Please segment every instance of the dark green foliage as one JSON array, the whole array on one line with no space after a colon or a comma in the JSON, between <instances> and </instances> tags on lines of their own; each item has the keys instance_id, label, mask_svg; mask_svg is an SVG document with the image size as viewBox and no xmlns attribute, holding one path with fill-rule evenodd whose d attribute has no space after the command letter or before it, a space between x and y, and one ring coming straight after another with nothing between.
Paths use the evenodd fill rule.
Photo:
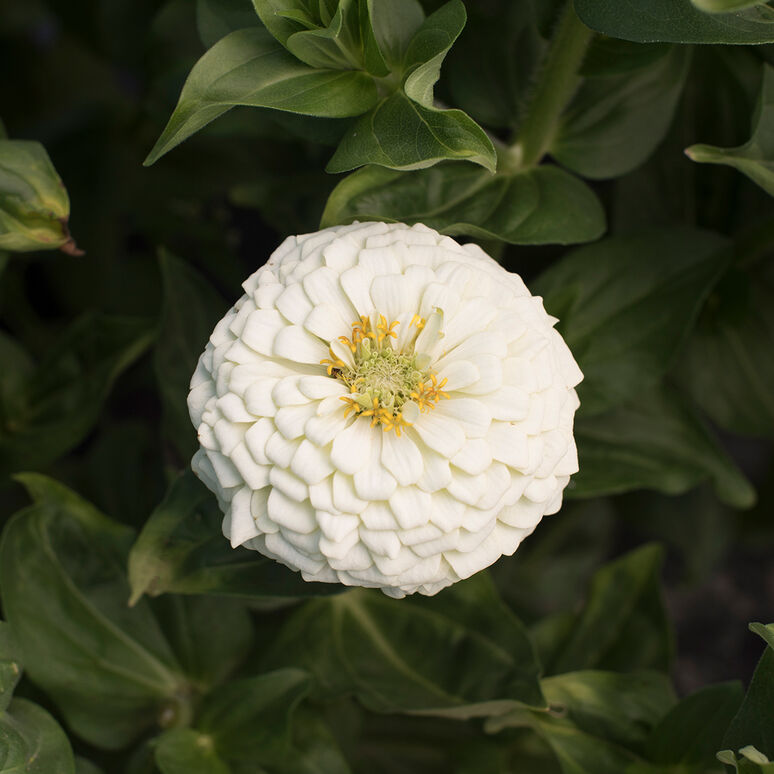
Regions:
<instances>
[{"instance_id":1,"label":"dark green foliage","mask_svg":"<svg viewBox=\"0 0 774 774\"><path fill-rule=\"evenodd\" d=\"M766 650L744 640L747 618L769 621L774 403L774 123L774 5L753 0L181 0L7 1L0 31L0 486L3 524L0 557L0 773L67 774L699 774L774 772L774 625L751 624ZM576 425L580 464L560 513L546 518L515 555L431 598L389 599L374 590L305 582L297 572L223 539L218 503L187 468L198 443L185 406L189 380L214 324L241 293L240 286L285 236L357 220L419 222L482 246L540 295L584 373Z\"/></svg>"}]
</instances>

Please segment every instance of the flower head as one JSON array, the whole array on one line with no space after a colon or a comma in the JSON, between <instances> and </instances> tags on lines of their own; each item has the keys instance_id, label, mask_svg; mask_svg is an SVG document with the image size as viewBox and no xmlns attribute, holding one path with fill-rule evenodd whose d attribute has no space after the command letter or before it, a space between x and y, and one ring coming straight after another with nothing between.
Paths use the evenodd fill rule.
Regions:
<instances>
[{"instance_id":1,"label":"flower head","mask_svg":"<svg viewBox=\"0 0 774 774\"><path fill-rule=\"evenodd\" d=\"M234 546L244 545L302 572L304 579L380 588L395 598L414 592L431 594L513 552L544 515L558 511L570 475L578 470L572 427L581 373L539 298L531 296L519 277L504 270L474 244L462 245L422 225L359 223L287 239L243 285L245 293L214 329L193 377L188 405L201 445L192 462L195 472L217 496L225 513L223 528Z\"/></svg>"}]
</instances>

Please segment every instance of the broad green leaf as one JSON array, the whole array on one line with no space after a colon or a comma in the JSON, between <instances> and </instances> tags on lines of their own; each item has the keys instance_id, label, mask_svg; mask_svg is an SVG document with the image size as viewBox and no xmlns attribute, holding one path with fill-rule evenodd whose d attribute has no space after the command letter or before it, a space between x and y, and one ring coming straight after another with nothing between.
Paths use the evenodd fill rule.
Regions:
<instances>
[{"instance_id":1,"label":"broad green leaf","mask_svg":"<svg viewBox=\"0 0 774 774\"><path fill-rule=\"evenodd\" d=\"M536 17L538 10L530 0L522 1L507 0L498 4L469 4L469 17L465 33L455 44L444 63L444 77L454 105L468 113L472 118L488 127L515 129L521 114L525 97L534 78L536 69L547 45L539 32Z\"/></svg>"},{"instance_id":2,"label":"broad green leaf","mask_svg":"<svg viewBox=\"0 0 774 774\"><path fill-rule=\"evenodd\" d=\"M148 166L181 142L236 105L263 107L320 117L342 117L358 115L370 109L377 101L376 88L372 79L363 73L355 71L330 71L311 68L295 59L262 28L256 27L233 31L205 53L191 71L181 93L177 106L165 129L144 163Z\"/></svg>"},{"instance_id":3,"label":"broad green leaf","mask_svg":"<svg viewBox=\"0 0 774 774\"><path fill-rule=\"evenodd\" d=\"M215 750L212 738L191 728L176 728L163 732L155 742L154 757L161 774L230 774L230 769L221 759Z\"/></svg>"},{"instance_id":4,"label":"broad green leaf","mask_svg":"<svg viewBox=\"0 0 774 774\"><path fill-rule=\"evenodd\" d=\"M543 165L519 174L499 173L495 175L467 164L441 164L431 169L402 173L376 167L365 167L342 180L330 195L321 222L322 227L360 220L379 220L391 222L422 223L443 233L454 235L466 234L483 239L494 239L516 244L576 243L595 240L605 231L605 213L595 194L580 180L558 167Z\"/></svg>"},{"instance_id":5,"label":"broad green leaf","mask_svg":"<svg viewBox=\"0 0 774 774\"><path fill-rule=\"evenodd\" d=\"M353 774L331 730L319 712L315 712L306 705L301 705L294 711L291 743L290 749L286 751L281 762L272 767L272 772L278 774ZM238 774L252 774L249 769Z\"/></svg>"},{"instance_id":6,"label":"broad green leaf","mask_svg":"<svg viewBox=\"0 0 774 774\"><path fill-rule=\"evenodd\" d=\"M737 682L728 682L706 687L685 698L665 715L651 732L646 747L648 758L657 764L676 766L688 771L702 771L713 766L718 745L741 703L743 695L741 684Z\"/></svg>"},{"instance_id":7,"label":"broad green leaf","mask_svg":"<svg viewBox=\"0 0 774 774\"><path fill-rule=\"evenodd\" d=\"M774 265L767 260L750 272L734 269L728 272L713 290L681 355L677 374L693 399L720 426L740 434L774 437L774 399L770 387L774 380L774 363L770 355L774 348Z\"/></svg>"},{"instance_id":8,"label":"broad green leaf","mask_svg":"<svg viewBox=\"0 0 774 774\"><path fill-rule=\"evenodd\" d=\"M319 18L311 18L309 4L303 0L251 0L255 10L263 24L273 37L285 46L289 36L303 29L319 26L320 22Z\"/></svg>"},{"instance_id":9,"label":"broad green leaf","mask_svg":"<svg viewBox=\"0 0 774 774\"><path fill-rule=\"evenodd\" d=\"M676 702L669 678L664 674L653 671L621 673L590 670L570 672L541 680L541 687L548 703L555 712L560 711L579 729L596 737L630 748L635 748L647 740L650 731Z\"/></svg>"},{"instance_id":10,"label":"broad green leaf","mask_svg":"<svg viewBox=\"0 0 774 774\"><path fill-rule=\"evenodd\" d=\"M751 139L745 144L735 148L722 148L701 144L692 145L684 152L695 162L723 164L733 167L747 176L770 194L774 196L774 66L764 65L763 80L756 113L753 119L753 129ZM774 30L774 8L768 9L772 15L772 27Z\"/></svg>"},{"instance_id":11,"label":"broad green leaf","mask_svg":"<svg viewBox=\"0 0 774 774\"><path fill-rule=\"evenodd\" d=\"M731 722L723 739L722 747L734 750L752 746L769 760L774 759L774 716L771 711L774 701L774 625L751 624L750 628L767 642L766 648L756 668L741 706ZM754 762L766 763L768 761L760 760Z\"/></svg>"},{"instance_id":12,"label":"broad green leaf","mask_svg":"<svg viewBox=\"0 0 774 774\"><path fill-rule=\"evenodd\" d=\"M22 653L11 626L6 622L0 620L0 713L5 711L12 698L13 692L21 676L23 665Z\"/></svg>"},{"instance_id":13,"label":"broad green leaf","mask_svg":"<svg viewBox=\"0 0 774 774\"><path fill-rule=\"evenodd\" d=\"M733 507L746 508L754 504L756 496L753 488L692 407L675 390L662 388L644 392L636 391L636 397L629 402L607 413L590 417L581 416L576 420L575 435L579 451L580 473L574 476L567 496L588 497L619 493L643 488L656 490L671 495L682 493L710 478L719 497Z\"/></svg>"},{"instance_id":14,"label":"broad green leaf","mask_svg":"<svg viewBox=\"0 0 774 774\"><path fill-rule=\"evenodd\" d=\"M578 92L563 115L556 135L549 152L563 165L586 178L601 179L621 176L642 164L665 136L673 117L688 69L690 50L685 47L672 47L657 59L638 68L623 72L588 74ZM631 43L631 49L640 47ZM641 56L638 51L632 56Z\"/></svg>"},{"instance_id":15,"label":"broad green leaf","mask_svg":"<svg viewBox=\"0 0 774 774\"><path fill-rule=\"evenodd\" d=\"M275 642L269 662L300 666L315 674L319 695L330 696L352 693L371 711L415 713L464 718L502 713L518 702L536 706L544 705L537 679L538 667L532 646L522 625L499 599L488 575L481 573L431 598L411 597L396 602L377 592L354 590L336 597L310 601L289 619Z\"/></svg>"},{"instance_id":16,"label":"broad green leaf","mask_svg":"<svg viewBox=\"0 0 774 774\"><path fill-rule=\"evenodd\" d=\"M76 756L75 761L75 774L104 774L103 770L90 761L80 756Z\"/></svg>"},{"instance_id":17,"label":"broad green leaf","mask_svg":"<svg viewBox=\"0 0 774 774\"><path fill-rule=\"evenodd\" d=\"M133 604L144 594L155 596L165 593L198 594L206 593L247 597L270 597L287 598L339 593L342 588L337 584L307 583L296 573L254 551L240 547L233 550L221 531L222 516L214 497L188 470L173 483L165 499L150 516L129 555L129 577Z\"/></svg>"},{"instance_id":18,"label":"broad green leaf","mask_svg":"<svg viewBox=\"0 0 774 774\"><path fill-rule=\"evenodd\" d=\"M0 773L9 774L75 774L75 766L71 746L64 732L51 715L40 707L23 699L14 699L6 711L0 713Z\"/></svg>"},{"instance_id":19,"label":"broad green leaf","mask_svg":"<svg viewBox=\"0 0 774 774\"><path fill-rule=\"evenodd\" d=\"M0 249L19 252L61 248L73 254L80 254L70 236L67 225L70 208L67 192L44 147L38 142L0 138Z\"/></svg>"},{"instance_id":20,"label":"broad green leaf","mask_svg":"<svg viewBox=\"0 0 774 774\"><path fill-rule=\"evenodd\" d=\"M37 473L19 476L37 503L17 514L5 528L0 546L0 585L4 610L24 653L26 674L54 700L71 728L90 743L107 748L121 748L155 721L163 705L173 706L189 690L173 654L147 603L141 602L131 611L127 606L129 590L123 571L132 536L131 529L110 521L67 488Z\"/></svg>"},{"instance_id":21,"label":"broad green leaf","mask_svg":"<svg viewBox=\"0 0 774 774\"><path fill-rule=\"evenodd\" d=\"M401 72L406 51L411 40L424 21L424 12L418 0L391 0L388 4L378 0L367 0L369 18L375 41L384 60L391 71Z\"/></svg>"},{"instance_id":22,"label":"broad green leaf","mask_svg":"<svg viewBox=\"0 0 774 774\"><path fill-rule=\"evenodd\" d=\"M229 762L259 764L280 762L289 753L292 716L298 704L310 690L310 676L300 669L280 669L254 677L231 681L209 696L202 706L197 725L199 729L211 738L220 755Z\"/></svg>"},{"instance_id":23,"label":"broad green leaf","mask_svg":"<svg viewBox=\"0 0 774 774\"><path fill-rule=\"evenodd\" d=\"M363 68L363 46L360 38L361 28L360 12L361 4L358 0L339 0L337 9L329 24L319 28L304 29L290 35L285 42L287 49L300 60L312 67L327 69L339 69L343 70ZM381 69L380 75L388 74L386 69Z\"/></svg>"},{"instance_id":24,"label":"broad green leaf","mask_svg":"<svg viewBox=\"0 0 774 774\"><path fill-rule=\"evenodd\" d=\"M766 5L766 0L691 0L692 4L698 9L707 13L727 13L754 7Z\"/></svg>"},{"instance_id":25,"label":"broad green leaf","mask_svg":"<svg viewBox=\"0 0 774 774\"><path fill-rule=\"evenodd\" d=\"M673 650L672 636L662 599L659 577L664 552L657 545L648 545L627 554L605 566L596 573L591 582L585 606L553 661L544 665L547 675L587 669L606 669L618 671L629 671L637 669L656 669L667 671Z\"/></svg>"},{"instance_id":26,"label":"broad green leaf","mask_svg":"<svg viewBox=\"0 0 774 774\"><path fill-rule=\"evenodd\" d=\"M168 640L185 674L205 688L221 684L243 663L254 643L255 633L252 619L246 604L240 600L220 597L167 595L155 602L154 610Z\"/></svg>"},{"instance_id":27,"label":"broad green leaf","mask_svg":"<svg viewBox=\"0 0 774 774\"><path fill-rule=\"evenodd\" d=\"M187 461L197 449L196 434L189 417L186 404L190 381L200 355L215 324L225 312L228 304L206 279L196 269L163 249L159 255L163 289L163 303L161 319L154 352L154 363L164 414L164 425L167 436L183 460Z\"/></svg>"},{"instance_id":28,"label":"broad green leaf","mask_svg":"<svg viewBox=\"0 0 774 774\"><path fill-rule=\"evenodd\" d=\"M690 0L648 0L647 4L634 0L574 0L575 8L582 21L596 31L613 37L640 42L650 42L756 44L774 42L774 9L762 4L733 13L707 14L697 9Z\"/></svg>"},{"instance_id":29,"label":"broad green leaf","mask_svg":"<svg viewBox=\"0 0 774 774\"><path fill-rule=\"evenodd\" d=\"M26 378L11 377L19 382L9 395L2 389L0 414L5 421L0 434L0 472L7 473L27 468L43 467L82 441L97 421L101 408L115 379L147 349L153 339L153 331L145 320L87 313L74 322L51 346L48 354L32 370L25 364Z\"/></svg>"},{"instance_id":30,"label":"broad green leaf","mask_svg":"<svg viewBox=\"0 0 774 774\"><path fill-rule=\"evenodd\" d=\"M369 163L399 170L414 170L426 168L444 160L467 160L483 166L492 173L496 165L494 147L484 131L461 110L439 110L419 104L403 93L398 91L380 102L375 108L362 117L348 130L326 168L330 173L344 172Z\"/></svg>"},{"instance_id":31,"label":"broad green leaf","mask_svg":"<svg viewBox=\"0 0 774 774\"><path fill-rule=\"evenodd\" d=\"M596 414L629 400L662 379L694 322L704 300L730 258L723 249L726 240L709 232L685 229L662 229L643 236L613 237L571 252L539 277L532 287L533 292L544 297L545 309L560 320L558 327L584 374L584 380L578 387L582 415Z\"/></svg>"},{"instance_id":32,"label":"broad green leaf","mask_svg":"<svg viewBox=\"0 0 774 774\"><path fill-rule=\"evenodd\" d=\"M547 741L557 758L564 774L621 774L625 772L640 774L663 774L662 770L652 767L634 752L627 748L585 732L567 719L552 717L547 715L535 721L535 728Z\"/></svg>"},{"instance_id":33,"label":"broad green leaf","mask_svg":"<svg viewBox=\"0 0 774 774\"><path fill-rule=\"evenodd\" d=\"M412 100L428 108L433 108L433 89L440 76L441 65L449 50L465 26L466 18L465 7L461 0L451 0L426 19L411 40L404 55L403 68L406 75L403 85L404 92Z\"/></svg>"},{"instance_id":34,"label":"broad green leaf","mask_svg":"<svg viewBox=\"0 0 774 774\"><path fill-rule=\"evenodd\" d=\"M199 37L207 48L211 48L222 38L233 31L249 27L254 27L257 21L256 13L249 0L196 0L196 20Z\"/></svg>"}]
</instances>

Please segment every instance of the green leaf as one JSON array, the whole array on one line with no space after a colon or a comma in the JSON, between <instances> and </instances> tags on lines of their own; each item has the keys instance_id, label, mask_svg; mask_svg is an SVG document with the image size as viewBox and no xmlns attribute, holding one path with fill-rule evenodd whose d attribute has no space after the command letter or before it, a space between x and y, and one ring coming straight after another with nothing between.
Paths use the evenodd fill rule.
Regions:
<instances>
[{"instance_id":1,"label":"green leaf","mask_svg":"<svg viewBox=\"0 0 774 774\"><path fill-rule=\"evenodd\" d=\"M774 625L751 624L750 628L767 642L767 646L756 668L741 706L731 722L723 739L722 747L737 750L752 745L769 760L774 759L774 717L771 712L771 708L774 704ZM767 762L759 760L754 762Z\"/></svg>"},{"instance_id":2,"label":"green leaf","mask_svg":"<svg viewBox=\"0 0 774 774\"><path fill-rule=\"evenodd\" d=\"M537 678L539 668L530 642L522 624L499 599L487 574L481 573L431 598L410 597L397 602L377 592L354 590L336 597L311 601L291 617L275 641L270 662L280 664L294 664L314 673L319 694L330 697L352 692L370 711L416 713L462 718L502 713L519 702L536 706L544 705Z\"/></svg>"},{"instance_id":3,"label":"green leaf","mask_svg":"<svg viewBox=\"0 0 774 774\"><path fill-rule=\"evenodd\" d=\"M199 728L210 737L222 757L228 761L264 764L282 761L289 751L292 716L298 704L310 690L310 679L307 673L298 669L280 669L258 676L230 682L208 697L201 710L198 722Z\"/></svg>"},{"instance_id":4,"label":"green leaf","mask_svg":"<svg viewBox=\"0 0 774 774\"><path fill-rule=\"evenodd\" d=\"M582 414L587 417L631 399L662 379L695 320L708 293L729 260L729 255L722 250L726 240L709 232L685 229L662 229L643 236L613 237L571 252L539 277L532 287L533 292L544 297L545 309L560 320L558 327L584 374L584 380L578 387Z\"/></svg>"},{"instance_id":5,"label":"green leaf","mask_svg":"<svg viewBox=\"0 0 774 774\"><path fill-rule=\"evenodd\" d=\"M31 702L21 699L13 699L7 711L0 714L0 772L10 774L75 774L75 766L71 746L64 732L48 712Z\"/></svg>"},{"instance_id":6,"label":"green leaf","mask_svg":"<svg viewBox=\"0 0 774 774\"><path fill-rule=\"evenodd\" d=\"M441 65L449 50L464 28L466 21L465 5L460 0L451 0L426 19L410 41L403 59L403 65L405 76L403 87L405 94L412 100L428 108L433 108L433 89L440 76Z\"/></svg>"},{"instance_id":7,"label":"green leaf","mask_svg":"<svg viewBox=\"0 0 774 774\"><path fill-rule=\"evenodd\" d=\"M355 71L330 71L311 68L295 59L262 28L254 27L232 32L205 53L192 69L184 86L176 108L165 129L144 163L150 165L178 144L233 107L239 105L269 108L319 117L344 117L358 115L370 109L377 101L376 88L372 79L363 73Z\"/></svg>"},{"instance_id":8,"label":"green leaf","mask_svg":"<svg viewBox=\"0 0 774 774\"><path fill-rule=\"evenodd\" d=\"M484 131L461 110L439 110L419 104L401 92L395 92L356 122L346 133L326 168L331 173L344 172L366 164L374 164L398 170L411 170L422 169L448 159L472 161L493 172L496 164L494 147Z\"/></svg>"},{"instance_id":9,"label":"green leaf","mask_svg":"<svg viewBox=\"0 0 774 774\"><path fill-rule=\"evenodd\" d=\"M774 380L774 364L770 355L774 347L774 265L768 260L750 272L733 269L718 284L709 298L694 330L681 354L677 374L693 399L720 426L740 434L774 437L774 399L770 387Z\"/></svg>"},{"instance_id":10,"label":"green leaf","mask_svg":"<svg viewBox=\"0 0 774 774\"><path fill-rule=\"evenodd\" d=\"M293 731L290 749L286 751L281 762L271 768L279 774L353 774L340 749L328 725L318 713L313 711L306 704L297 708L294 714ZM249 770L243 774L250 774Z\"/></svg>"},{"instance_id":11,"label":"green leaf","mask_svg":"<svg viewBox=\"0 0 774 774\"><path fill-rule=\"evenodd\" d=\"M155 721L163 705L172 703L188 690L174 656L147 603L142 602L130 611L126 603L129 591L123 570L132 534L130 529L112 522L64 486L37 474L19 476L37 503L16 515L6 526L0 546L0 584L3 607L24 654L26 674L54 700L71 728L92 744L110 749L122 747Z\"/></svg>"},{"instance_id":12,"label":"green leaf","mask_svg":"<svg viewBox=\"0 0 774 774\"><path fill-rule=\"evenodd\" d=\"M664 552L658 545L648 545L629 553L600 569L594 576L591 582L585 607L552 662L544 665L546 673L553 674L588 669L606 669L618 671L641 669L667 670L672 656L672 636L662 599L659 577Z\"/></svg>"},{"instance_id":13,"label":"green leaf","mask_svg":"<svg viewBox=\"0 0 774 774\"><path fill-rule=\"evenodd\" d=\"M21 650L11 627L7 622L0 621L0 713L5 711L12 698L13 692L22 674L23 663Z\"/></svg>"},{"instance_id":14,"label":"green leaf","mask_svg":"<svg viewBox=\"0 0 774 774\"><path fill-rule=\"evenodd\" d=\"M605 71L600 74L588 74L581 87L562 117L556 137L549 151L562 165L587 178L601 179L621 176L641 165L651 154L664 137L672 121L688 69L690 50L685 47L673 47L658 58L640 67L622 73ZM636 50L631 56L642 56ZM640 48L633 44L629 48Z\"/></svg>"},{"instance_id":15,"label":"green leaf","mask_svg":"<svg viewBox=\"0 0 774 774\"><path fill-rule=\"evenodd\" d=\"M595 30L609 36L639 42L649 42L755 44L774 42L774 10L765 5L758 5L735 13L707 14L695 8L690 0L648 0L647 5L638 0L574 0L576 11L584 23Z\"/></svg>"},{"instance_id":16,"label":"green leaf","mask_svg":"<svg viewBox=\"0 0 774 774\"><path fill-rule=\"evenodd\" d=\"M630 748L636 748L648 739L649 732L676 702L669 678L665 674L649 671L621 673L590 670L572 672L549 677L541 681L541 687L548 702L554 712L560 712L578 728L591 735Z\"/></svg>"},{"instance_id":17,"label":"green leaf","mask_svg":"<svg viewBox=\"0 0 774 774\"><path fill-rule=\"evenodd\" d=\"M388 4L377 0L367 0L368 13L375 41L382 56L389 69L394 72L401 72L405 54L409 44L417 31L421 26L425 17L422 7L417 0L391 0Z\"/></svg>"},{"instance_id":18,"label":"green leaf","mask_svg":"<svg viewBox=\"0 0 774 774\"><path fill-rule=\"evenodd\" d=\"M154 605L154 610L167 638L184 672L200 686L210 687L221 684L244 662L254 643L255 637L253 622L246 604L240 600L219 597L167 595L161 598Z\"/></svg>"},{"instance_id":19,"label":"green leaf","mask_svg":"<svg viewBox=\"0 0 774 774\"><path fill-rule=\"evenodd\" d=\"M249 0L196 0L196 21L199 37L207 48L211 48L222 38L233 31L256 26L256 13Z\"/></svg>"},{"instance_id":20,"label":"green leaf","mask_svg":"<svg viewBox=\"0 0 774 774\"><path fill-rule=\"evenodd\" d=\"M82 757L76 755L75 762L75 774L104 774L103 770L90 761Z\"/></svg>"},{"instance_id":21,"label":"green leaf","mask_svg":"<svg viewBox=\"0 0 774 774\"><path fill-rule=\"evenodd\" d=\"M4 474L26 468L43 467L82 441L98 419L103 404L115 379L147 349L153 339L153 331L145 320L85 313L53 343L47 356L23 378L18 380L19 386L8 395L1 391L0 415L4 421L0 433L0 473Z\"/></svg>"},{"instance_id":22,"label":"green leaf","mask_svg":"<svg viewBox=\"0 0 774 774\"><path fill-rule=\"evenodd\" d=\"M502 2L491 7L481 4L472 4L465 34L456 42L444 65L445 82L455 104L485 126L514 130L518 123L525 99L546 45L539 32L536 16L538 10L532 2Z\"/></svg>"},{"instance_id":23,"label":"green leaf","mask_svg":"<svg viewBox=\"0 0 774 774\"><path fill-rule=\"evenodd\" d=\"M671 495L683 493L706 479L711 479L719 497L732 507L747 508L754 504L756 496L753 488L702 420L678 393L670 389L657 389L642 393L638 391L634 400L605 414L578 418L574 429L579 451L580 474L574 475L567 496L588 497L619 493L642 488L653 489Z\"/></svg>"},{"instance_id":24,"label":"green leaf","mask_svg":"<svg viewBox=\"0 0 774 774\"><path fill-rule=\"evenodd\" d=\"M751 139L742 146L731 148L721 148L709 145L695 144L686 149L686 155L696 162L722 164L736 168L764 189L769 195L774 195L774 66L764 65L763 80L756 113L753 119L753 129ZM774 29L774 9L768 9L772 14L772 20Z\"/></svg>"},{"instance_id":25,"label":"green leaf","mask_svg":"<svg viewBox=\"0 0 774 774\"><path fill-rule=\"evenodd\" d=\"M706 687L685 698L665 715L652 731L646 745L648 756L655 763L679 767L691 771L694 767L702 771L713 766L718 745L741 703L743 695L741 684L737 682L728 682Z\"/></svg>"},{"instance_id":26,"label":"green leaf","mask_svg":"<svg viewBox=\"0 0 774 774\"><path fill-rule=\"evenodd\" d=\"M225 312L229 305L198 271L166 250L161 250L159 257L163 287L163 303L161 319L154 352L154 365L164 413L165 434L172 442L182 459L188 461L198 447L195 431L189 417L186 404L190 381L200 355L216 323Z\"/></svg>"},{"instance_id":27,"label":"green leaf","mask_svg":"<svg viewBox=\"0 0 774 774\"><path fill-rule=\"evenodd\" d=\"M71 252L78 252L67 228L70 207L67 192L45 149L40 143L31 141L0 139L0 249L19 252L47 249L65 248Z\"/></svg>"},{"instance_id":28,"label":"green leaf","mask_svg":"<svg viewBox=\"0 0 774 774\"><path fill-rule=\"evenodd\" d=\"M752 745L748 745L738 751L740 756L739 758L732 750L724 750L717 753L717 759L723 763L734 766L734 771L740 774L774 774L774 762L769 761L769 759Z\"/></svg>"},{"instance_id":29,"label":"green leaf","mask_svg":"<svg viewBox=\"0 0 774 774\"><path fill-rule=\"evenodd\" d=\"M692 4L698 9L707 13L727 13L754 7L766 5L765 0L691 0Z\"/></svg>"},{"instance_id":30,"label":"green leaf","mask_svg":"<svg viewBox=\"0 0 774 774\"><path fill-rule=\"evenodd\" d=\"M154 757L161 774L230 774L230 769L221 759L215 751L212 738L191 728L173 728L161 734L155 742Z\"/></svg>"},{"instance_id":31,"label":"green leaf","mask_svg":"<svg viewBox=\"0 0 774 774\"><path fill-rule=\"evenodd\" d=\"M585 184L569 173L557 167L543 165L519 174L498 173L494 175L466 164L441 164L431 169L401 173L377 167L367 167L352 174L339 183L330 196L321 220L321 227L361 220L415 223L420 222L443 233L454 235L466 234L483 239L494 239L516 244L577 243L597 239L605 231L605 213L596 196Z\"/></svg>"},{"instance_id":32,"label":"green leaf","mask_svg":"<svg viewBox=\"0 0 774 774\"><path fill-rule=\"evenodd\" d=\"M173 483L165 499L150 516L129 555L129 578L132 591L131 598L133 604L144 594L155 596L165 593L198 594L206 593L261 598L286 598L338 593L343 589L337 584L307 583L299 576L275 561L242 547L232 549L222 533L221 524L223 517L213 496L188 470Z\"/></svg>"}]
</instances>

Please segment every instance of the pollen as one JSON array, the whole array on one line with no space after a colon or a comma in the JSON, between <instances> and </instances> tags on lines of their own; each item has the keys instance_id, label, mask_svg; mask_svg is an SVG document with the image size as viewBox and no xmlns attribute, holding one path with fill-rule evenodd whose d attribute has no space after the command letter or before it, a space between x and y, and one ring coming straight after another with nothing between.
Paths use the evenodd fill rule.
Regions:
<instances>
[{"instance_id":1,"label":"pollen","mask_svg":"<svg viewBox=\"0 0 774 774\"><path fill-rule=\"evenodd\" d=\"M419 368L414 350L417 333L424 328L426 321L416 314L408 325L417 329L403 349L398 349L398 320L389 321L383 314L377 314L374 325L368 316L362 316L351 325L351 336L341 336L336 340L352 354L352 363L345 362L335 352L333 346L329 347L329 357L319 362L326 367L327 374L342 381L348 388L350 394L341 398L346 405L345 416L353 415L369 419L372 427L381 426L385 432L394 431L399 437L412 423L403 414L413 417L418 412L432 411L440 400L450 396L443 389L447 379L438 380L437 374L426 368Z\"/></svg>"}]
</instances>

